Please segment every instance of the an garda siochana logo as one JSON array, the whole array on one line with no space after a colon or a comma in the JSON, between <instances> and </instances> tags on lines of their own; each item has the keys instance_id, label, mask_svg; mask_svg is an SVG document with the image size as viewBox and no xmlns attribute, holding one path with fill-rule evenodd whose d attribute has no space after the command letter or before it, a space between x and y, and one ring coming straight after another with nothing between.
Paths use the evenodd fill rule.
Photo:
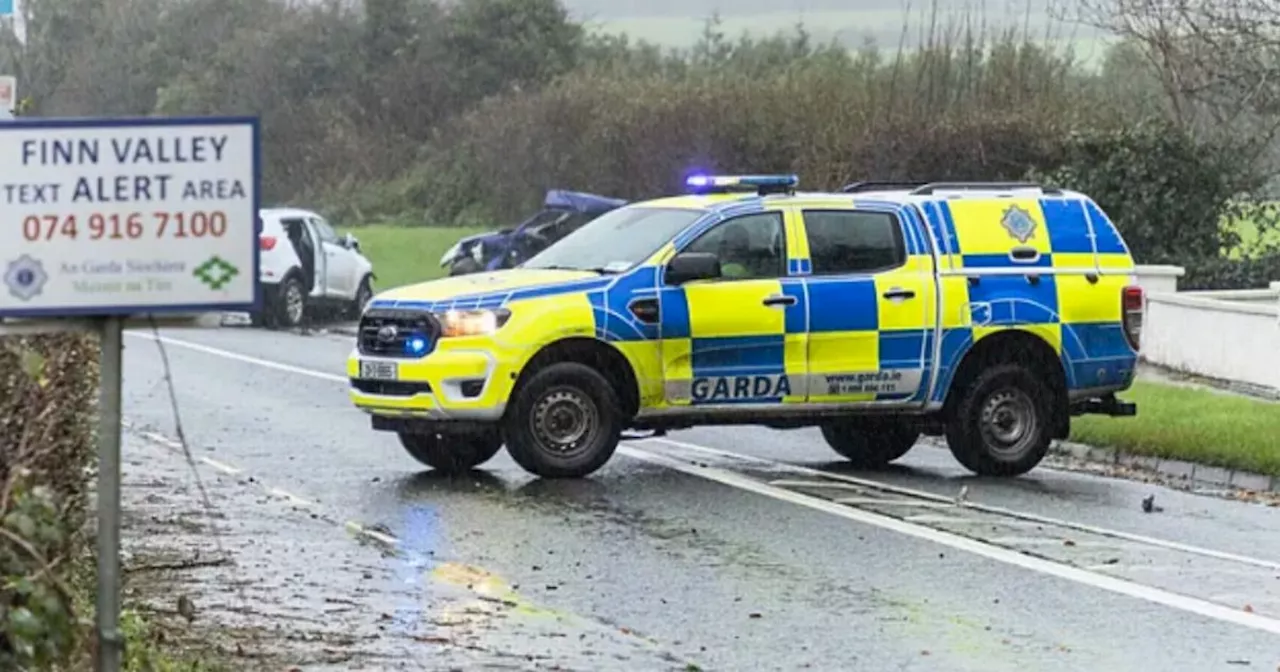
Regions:
<instances>
[{"instance_id":1,"label":"an garda siochana logo","mask_svg":"<svg viewBox=\"0 0 1280 672\"><path fill-rule=\"evenodd\" d=\"M4 277L5 282L9 289L10 294L19 300L28 301L39 295L48 280L48 276L41 262L28 255L24 254L15 260L9 262Z\"/></svg>"},{"instance_id":2,"label":"an garda siochana logo","mask_svg":"<svg viewBox=\"0 0 1280 672\"><path fill-rule=\"evenodd\" d=\"M775 399L791 395L791 387L787 375L755 375L751 376L706 377L693 378L691 396L694 401L701 402L732 401L756 399L764 400Z\"/></svg>"},{"instance_id":3,"label":"an garda siochana logo","mask_svg":"<svg viewBox=\"0 0 1280 672\"><path fill-rule=\"evenodd\" d=\"M376 336L379 342L386 344L394 342L398 335L398 329L393 325L387 325L378 329Z\"/></svg>"},{"instance_id":4,"label":"an garda siochana logo","mask_svg":"<svg viewBox=\"0 0 1280 672\"><path fill-rule=\"evenodd\" d=\"M1036 222L1031 213L1017 205L1010 205L1002 215L1001 223L1010 236L1024 244L1034 237L1036 230Z\"/></svg>"}]
</instances>

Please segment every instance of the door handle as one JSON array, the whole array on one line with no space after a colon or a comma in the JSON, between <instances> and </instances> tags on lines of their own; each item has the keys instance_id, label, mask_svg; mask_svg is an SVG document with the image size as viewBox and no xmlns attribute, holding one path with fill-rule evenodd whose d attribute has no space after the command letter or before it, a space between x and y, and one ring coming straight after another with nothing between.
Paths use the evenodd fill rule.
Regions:
<instances>
[{"instance_id":1,"label":"door handle","mask_svg":"<svg viewBox=\"0 0 1280 672\"><path fill-rule=\"evenodd\" d=\"M785 295L773 295L763 299L762 303L766 306L789 306L797 303L797 297Z\"/></svg>"},{"instance_id":2,"label":"door handle","mask_svg":"<svg viewBox=\"0 0 1280 672\"><path fill-rule=\"evenodd\" d=\"M884 298L892 300L901 300L914 298L916 296L916 292L912 290L899 288L892 288L883 293Z\"/></svg>"}]
</instances>

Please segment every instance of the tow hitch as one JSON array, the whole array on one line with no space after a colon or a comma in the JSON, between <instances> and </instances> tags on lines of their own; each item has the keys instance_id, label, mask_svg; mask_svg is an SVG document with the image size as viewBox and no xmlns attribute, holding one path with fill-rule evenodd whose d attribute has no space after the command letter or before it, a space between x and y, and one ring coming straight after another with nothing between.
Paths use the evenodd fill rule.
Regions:
<instances>
[{"instance_id":1,"label":"tow hitch","mask_svg":"<svg viewBox=\"0 0 1280 672\"><path fill-rule=\"evenodd\" d=\"M1096 414L1117 417L1131 417L1137 415L1137 403L1121 401L1113 394L1109 394L1103 397L1085 400L1074 404L1072 408L1072 415Z\"/></svg>"}]
</instances>

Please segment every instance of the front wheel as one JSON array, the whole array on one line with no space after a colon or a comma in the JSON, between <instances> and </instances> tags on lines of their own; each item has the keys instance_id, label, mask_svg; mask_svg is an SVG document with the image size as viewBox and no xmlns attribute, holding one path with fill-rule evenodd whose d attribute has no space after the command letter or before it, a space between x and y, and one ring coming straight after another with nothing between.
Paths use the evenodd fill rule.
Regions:
<instances>
[{"instance_id":1,"label":"front wheel","mask_svg":"<svg viewBox=\"0 0 1280 672\"><path fill-rule=\"evenodd\" d=\"M964 388L948 419L946 429L947 443L954 457L965 467L977 474L987 476L1015 476L1028 472L1040 463L1048 452L1052 438L1052 391L1025 367L1015 364L1001 364L984 371Z\"/></svg>"},{"instance_id":2,"label":"front wheel","mask_svg":"<svg viewBox=\"0 0 1280 672\"><path fill-rule=\"evenodd\" d=\"M842 420L826 423L821 426L822 435L831 448L850 461L855 468L866 469L882 468L910 451L921 433L913 424L897 420L877 421L869 420Z\"/></svg>"},{"instance_id":3,"label":"front wheel","mask_svg":"<svg viewBox=\"0 0 1280 672\"><path fill-rule=\"evenodd\" d=\"M356 320L360 319L364 309L371 299L373 295L372 282L371 278L366 276L361 282L353 301L348 308L347 315L350 319Z\"/></svg>"},{"instance_id":4,"label":"front wheel","mask_svg":"<svg viewBox=\"0 0 1280 672\"><path fill-rule=\"evenodd\" d=\"M437 433L423 434L399 433L400 442L410 456L422 464L445 474L460 474L471 470L489 460L501 449L502 441L497 432L478 435L454 435Z\"/></svg>"},{"instance_id":5,"label":"front wheel","mask_svg":"<svg viewBox=\"0 0 1280 672\"><path fill-rule=\"evenodd\" d=\"M526 471L545 478L580 478L598 470L611 458L619 442L623 423L617 397L609 381L593 368L578 363L566 362L551 365L535 373L518 391L504 421L504 436L510 456Z\"/></svg>"}]
</instances>

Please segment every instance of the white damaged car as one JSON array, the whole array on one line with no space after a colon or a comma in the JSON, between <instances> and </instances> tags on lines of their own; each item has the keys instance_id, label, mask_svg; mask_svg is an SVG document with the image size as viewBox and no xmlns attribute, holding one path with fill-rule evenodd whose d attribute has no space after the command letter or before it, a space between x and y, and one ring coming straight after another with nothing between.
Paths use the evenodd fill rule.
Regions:
<instances>
[{"instance_id":1,"label":"white damaged car","mask_svg":"<svg viewBox=\"0 0 1280 672\"><path fill-rule=\"evenodd\" d=\"M261 312L251 316L252 324L275 328L290 328L298 326L307 318L320 312L333 313L351 319L357 319L373 294L374 273L372 264L361 252L358 240L349 233L340 237L323 217L312 211L293 208L265 208L258 213L261 219L259 276L263 287L264 300Z\"/></svg>"}]
</instances>

